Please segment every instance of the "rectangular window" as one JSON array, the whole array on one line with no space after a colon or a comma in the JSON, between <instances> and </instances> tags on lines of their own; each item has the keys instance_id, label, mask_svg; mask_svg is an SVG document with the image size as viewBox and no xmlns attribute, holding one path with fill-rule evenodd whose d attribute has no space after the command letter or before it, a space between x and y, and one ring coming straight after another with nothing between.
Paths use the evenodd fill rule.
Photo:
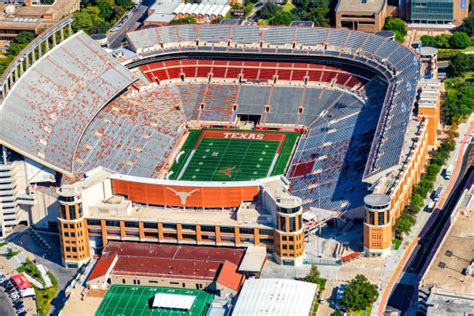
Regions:
<instances>
[{"instance_id":1,"label":"rectangular window","mask_svg":"<svg viewBox=\"0 0 474 316\"><path fill-rule=\"evenodd\" d=\"M101 221L96 219L88 219L87 222L88 226L99 226L101 225Z\"/></svg>"},{"instance_id":2,"label":"rectangular window","mask_svg":"<svg viewBox=\"0 0 474 316\"><path fill-rule=\"evenodd\" d=\"M126 221L125 223L125 227L128 228L138 228L139 224L138 226L138 222L136 222Z\"/></svg>"},{"instance_id":3,"label":"rectangular window","mask_svg":"<svg viewBox=\"0 0 474 316\"><path fill-rule=\"evenodd\" d=\"M164 229L171 229L176 230L176 224L164 223L163 226Z\"/></svg>"},{"instance_id":4,"label":"rectangular window","mask_svg":"<svg viewBox=\"0 0 474 316\"><path fill-rule=\"evenodd\" d=\"M259 235L264 235L273 236L273 231L269 229L260 229L259 233L261 234Z\"/></svg>"},{"instance_id":5,"label":"rectangular window","mask_svg":"<svg viewBox=\"0 0 474 316\"><path fill-rule=\"evenodd\" d=\"M375 224L374 213L375 212L369 212L369 223L370 225L374 225Z\"/></svg>"},{"instance_id":6,"label":"rectangular window","mask_svg":"<svg viewBox=\"0 0 474 316\"><path fill-rule=\"evenodd\" d=\"M182 237L185 239L190 239L194 240L195 238L195 236L191 234L182 234Z\"/></svg>"},{"instance_id":7,"label":"rectangular window","mask_svg":"<svg viewBox=\"0 0 474 316\"><path fill-rule=\"evenodd\" d=\"M290 217L289 220L289 226L290 232L295 232L296 230L296 221L294 217Z\"/></svg>"},{"instance_id":8,"label":"rectangular window","mask_svg":"<svg viewBox=\"0 0 474 316\"><path fill-rule=\"evenodd\" d=\"M384 217L384 212L378 212L378 225L383 225L385 224Z\"/></svg>"},{"instance_id":9,"label":"rectangular window","mask_svg":"<svg viewBox=\"0 0 474 316\"><path fill-rule=\"evenodd\" d=\"M107 220L106 222L106 226L113 227L120 227L120 225L119 221L115 220Z\"/></svg>"},{"instance_id":10,"label":"rectangular window","mask_svg":"<svg viewBox=\"0 0 474 316\"><path fill-rule=\"evenodd\" d=\"M220 232L223 233L234 233L235 230L234 227L227 227L224 226L220 227Z\"/></svg>"},{"instance_id":11,"label":"rectangular window","mask_svg":"<svg viewBox=\"0 0 474 316\"><path fill-rule=\"evenodd\" d=\"M252 228L240 228L240 233L243 234L248 234L253 235L254 231Z\"/></svg>"},{"instance_id":12,"label":"rectangular window","mask_svg":"<svg viewBox=\"0 0 474 316\"><path fill-rule=\"evenodd\" d=\"M286 221L285 217L280 217L280 221L279 228L281 231L285 231L286 229Z\"/></svg>"},{"instance_id":13,"label":"rectangular window","mask_svg":"<svg viewBox=\"0 0 474 316\"><path fill-rule=\"evenodd\" d=\"M183 230L187 230L194 231L196 230L196 226L194 225L190 225L182 224L181 226Z\"/></svg>"},{"instance_id":14,"label":"rectangular window","mask_svg":"<svg viewBox=\"0 0 474 316\"><path fill-rule=\"evenodd\" d=\"M143 224L144 228L149 229L156 229L158 228L158 224L157 223L153 223L145 222Z\"/></svg>"},{"instance_id":15,"label":"rectangular window","mask_svg":"<svg viewBox=\"0 0 474 316\"><path fill-rule=\"evenodd\" d=\"M70 219L72 220L77 219L76 213L75 206L70 205L69 208Z\"/></svg>"},{"instance_id":16,"label":"rectangular window","mask_svg":"<svg viewBox=\"0 0 474 316\"><path fill-rule=\"evenodd\" d=\"M201 231L204 232L215 232L215 226L201 226Z\"/></svg>"}]
</instances>

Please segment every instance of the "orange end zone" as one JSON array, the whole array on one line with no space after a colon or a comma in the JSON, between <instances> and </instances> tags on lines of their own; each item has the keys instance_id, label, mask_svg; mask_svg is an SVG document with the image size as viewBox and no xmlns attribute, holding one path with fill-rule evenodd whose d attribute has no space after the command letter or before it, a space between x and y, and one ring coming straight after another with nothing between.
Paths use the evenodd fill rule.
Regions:
<instances>
[{"instance_id":1,"label":"orange end zone","mask_svg":"<svg viewBox=\"0 0 474 316\"><path fill-rule=\"evenodd\" d=\"M280 153L282 147L285 141L287 135L286 134L262 132L247 132L235 131L213 130L203 130L198 140L195 145L194 149L198 149L197 148L203 138L211 138L232 139L255 140L261 140L265 141L268 140L279 141L280 143L276 152L276 153Z\"/></svg>"}]
</instances>

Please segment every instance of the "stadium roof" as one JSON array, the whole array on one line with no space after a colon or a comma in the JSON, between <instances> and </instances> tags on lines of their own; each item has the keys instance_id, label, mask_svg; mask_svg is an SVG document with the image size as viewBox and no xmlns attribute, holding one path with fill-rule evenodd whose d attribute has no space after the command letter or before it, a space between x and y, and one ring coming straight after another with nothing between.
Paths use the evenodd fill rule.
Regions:
<instances>
[{"instance_id":1,"label":"stadium roof","mask_svg":"<svg viewBox=\"0 0 474 316\"><path fill-rule=\"evenodd\" d=\"M280 316L292 315L297 316L310 315L316 295L317 288L317 284L287 279L248 279L243 286L234 309L232 315L237 316L245 316L249 315L258 316Z\"/></svg>"},{"instance_id":2,"label":"stadium roof","mask_svg":"<svg viewBox=\"0 0 474 316\"><path fill-rule=\"evenodd\" d=\"M65 173L72 173L73 158L76 146L82 133L91 120L110 99L128 86L135 80L132 73L110 56L93 40L83 32L78 32L57 46L53 48L32 65L13 87L0 107L0 137L3 144L36 161L41 162L52 169L59 170Z\"/></svg>"}]
</instances>

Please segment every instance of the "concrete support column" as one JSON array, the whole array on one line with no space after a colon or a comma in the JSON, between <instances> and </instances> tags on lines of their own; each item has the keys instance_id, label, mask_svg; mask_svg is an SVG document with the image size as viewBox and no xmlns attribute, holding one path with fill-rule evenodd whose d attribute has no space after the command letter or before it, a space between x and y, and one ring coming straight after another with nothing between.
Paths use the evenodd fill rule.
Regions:
<instances>
[{"instance_id":1,"label":"concrete support column","mask_svg":"<svg viewBox=\"0 0 474 316\"><path fill-rule=\"evenodd\" d=\"M46 52L48 52L50 50L49 39L48 37L45 42L46 48Z\"/></svg>"},{"instance_id":2,"label":"concrete support column","mask_svg":"<svg viewBox=\"0 0 474 316\"><path fill-rule=\"evenodd\" d=\"M55 32L52 36L53 47L55 47L57 44L56 38L56 34Z\"/></svg>"},{"instance_id":3,"label":"concrete support column","mask_svg":"<svg viewBox=\"0 0 474 316\"><path fill-rule=\"evenodd\" d=\"M65 41L64 40L64 28L63 26L60 30L60 34L61 42Z\"/></svg>"},{"instance_id":4,"label":"concrete support column","mask_svg":"<svg viewBox=\"0 0 474 316\"><path fill-rule=\"evenodd\" d=\"M19 68L20 66L20 76L22 76L24 72L23 61L22 59L20 62Z\"/></svg>"},{"instance_id":5,"label":"concrete support column","mask_svg":"<svg viewBox=\"0 0 474 316\"><path fill-rule=\"evenodd\" d=\"M41 58L43 54L42 49L42 45L40 45L42 44L38 45L38 59L39 59Z\"/></svg>"},{"instance_id":6,"label":"concrete support column","mask_svg":"<svg viewBox=\"0 0 474 316\"><path fill-rule=\"evenodd\" d=\"M70 24L68 24L68 36L71 36L72 34L72 25Z\"/></svg>"}]
</instances>

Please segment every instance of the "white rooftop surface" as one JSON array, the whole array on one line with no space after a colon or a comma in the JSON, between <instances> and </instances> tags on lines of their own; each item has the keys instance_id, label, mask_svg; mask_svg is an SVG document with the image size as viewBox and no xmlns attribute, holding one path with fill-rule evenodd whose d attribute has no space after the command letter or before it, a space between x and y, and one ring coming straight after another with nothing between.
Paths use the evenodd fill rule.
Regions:
<instances>
[{"instance_id":1,"label":"white rooftop surface","mask_svg":"<svg viewBox=\"0 0 474 316\"><path fill-rule=\"evenodd\" d=\"M248 247L242 260L239 266L238 271L253 272L260 272L262 269L266 259L266 247Z\"/></svg>"},{"instance_id":2,"label":"white rooftop surface","mask_svg":"<svg viewBox=\"0 0 474 316\"><path fill-rule=\"evenodd\" d=\"M179 0L164 0L162 1L157 1L151 6L149 11L152 12L145 21L150 22L159 22L168 23L175 18L175 14L172 12L178 7L185 5Z\"/></svg>"},{"instance_id":3,"label":"white rooftop surface","mask_svg":"<svg viewBox=\"0 0 474 316\"><path fill-rule=\"evenodd\" d=\"M289 315L296 316L306 316L310 314L316 294L317 284L287 279L249 279L244 284L236 304L232 315L237 316L261 316L259 315L285 316Z\"/></svg>"},{"instance_id":4,"label":"white rooftop surface","mask_svg":"<svg viewBox=\"0 0 474 316\"><path fill-rule=\"evenodd\" d=\"M176 309L187 310L191 309L196 297L195 296L167 293L159 293L155 295L153 302L153 308L159 308Z\"/></svg>"}]
</instances>

